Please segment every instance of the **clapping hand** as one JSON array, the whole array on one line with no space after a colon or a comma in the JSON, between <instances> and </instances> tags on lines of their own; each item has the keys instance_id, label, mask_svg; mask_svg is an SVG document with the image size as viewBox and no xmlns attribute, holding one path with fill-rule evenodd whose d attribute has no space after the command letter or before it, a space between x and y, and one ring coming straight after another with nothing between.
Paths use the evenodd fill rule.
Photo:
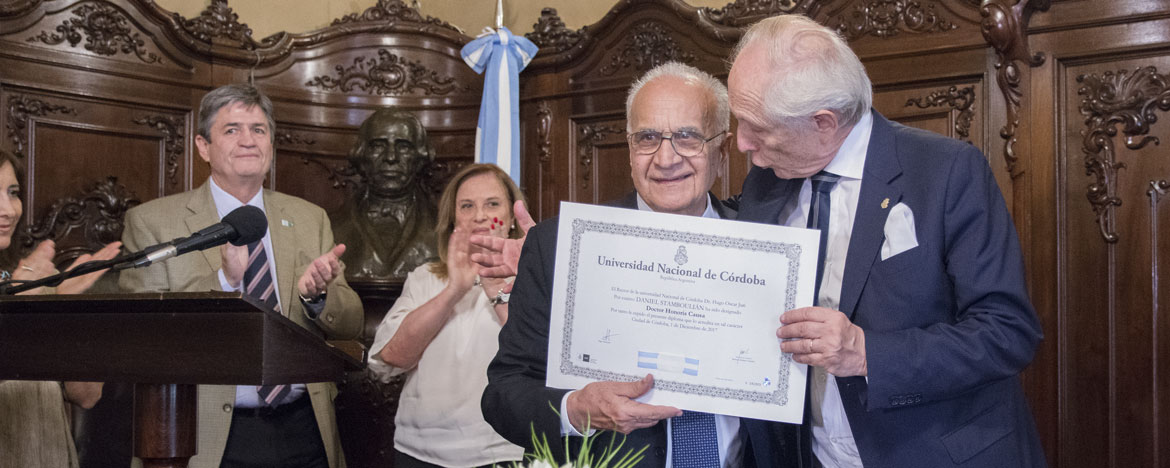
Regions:
<instances>
[{"instance_id":1,"label":"clapping hand","mask_svg":"<svg viewBox=\"0 0 1170 468\"><path fill-rule=\"evenodd\" d=\"M51 240L46 240L39 243L30 254L19 262L17 267L12 273L12 279L20 281L32 281L58 273L53 263L53 258L55 255L55 243ZM40 294L44 292L44 288L42 287L18 293L24 295Z\"/></svg>"},{"instance_id":2,"label":"clapping hand","mask_svg":"<svg viewBox=\"0 0 1170 468\"><path fill-rule=\"evenodd\" d=\"M298 281L298 291L302 297L311 298L319 297L327 288L342 272L342 267L339 259L346 250L345 244L337 244L330 251L323 254L312 261Z\"/></svg>"},{"instance_id":3,"label":"clapping hand","mask_svg":"<svg viewBox=\"0 0 1170 468\"><path fill-rule=\"evenodd\" d=\"M523 200L517 200L514 205L513 211L517 225L523 234L519 239L503 238L486 235L474 235L470 237L470 242L479 248L479 252L473 253L471 257L472 261L479 265L479 275L484 278L508 278L516 275L520 255L528 230L536 224L527 210ZM511 292L511 283L505 286L505 292Z\"/></svg>"},{"instance_id":4,"label":"clapping hand","mask_svg":"<svg viewBox=\"0 0 1170 468\"><path fill-rule=\"evenodd\" d=\"M79 294L84 292L90 288L108 269L101 270L78 276L62 281L56 291L61 294ZM98 251L92 254L84 254L78 257L68 268L71 269L90 261L100 261L112 259L120 252L123 243L116 241L108 244Z\"/></svg>"},{"instance_id":5,"label":"clapping hand","mask_svg":"<svg viewBox=\"0 0 1170 468\"><path fill-rule=\"evenodd\" d=\"M457 228L452 232L448 241L447 261L448 286L461 297L475 285L477 273L475 266L471 261L470 254L469 231Z\"/></svg>"}]
</instances>

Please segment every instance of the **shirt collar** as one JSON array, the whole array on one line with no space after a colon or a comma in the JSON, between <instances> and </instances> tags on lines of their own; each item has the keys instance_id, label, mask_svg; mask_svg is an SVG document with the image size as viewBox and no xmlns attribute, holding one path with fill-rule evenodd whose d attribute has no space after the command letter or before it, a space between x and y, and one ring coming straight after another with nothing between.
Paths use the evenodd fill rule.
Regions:
<instances>
[{"instance_id":1,"label":"shirt collar","mask_svg":"<svg viewBox=\"0 0 1170 468\"><path fill-rule=\"evenodd\" d=\"M244 206L238 199L225 191L216 184L213 178L209 177L208 181L218 216L221 219L229 213L237 208ZM260 189L246 204L261 209L259 210L264 211L263 196L263 189Z\"/></svg>"},{"instance_id":2,"label":"shirt collar","mask_svg":"<svg viewBox=\"0 0 1170 468\"><path fill-rule=\"evenodd\" d=\"M720 219L721 217L712 205L710 196L705 193L704 197L706 201L706 207L701 217L707 218ZM640 193L636 193L637 205L638 209L642 211L653 211L640 195Z\"/></svg>"},{"instance_id":3,"label":"shirt collar","mask_svg":"<svg viewBox=\"0 0 1170 468\"><path fill-rule=\"evenodd\" d=\"M833 160L825 167L825 171L847 178L861 180L864 172L864 165L873 124L872 112L866 112L858 122L851 130L842 144Z\"/></svg>"}]
</instances>

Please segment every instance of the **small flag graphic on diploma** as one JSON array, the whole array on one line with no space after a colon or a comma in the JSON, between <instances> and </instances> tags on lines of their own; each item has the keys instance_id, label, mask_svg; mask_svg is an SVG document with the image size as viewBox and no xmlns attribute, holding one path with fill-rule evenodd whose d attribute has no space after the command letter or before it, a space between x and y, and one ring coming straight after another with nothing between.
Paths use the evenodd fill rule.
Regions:
<instances>
[{"instance_id":1,"label":"small flag graphic on diploma","mask_svg":"<svg viewBox=\"0 0 1170 468\"><path fill-rule=\"evenodd\" d=\"M665 353L638 351L638 367L642 368L653 369L671 373L679 373L688 375L697 376L699 368L699 360L680 355Z\"/></svg>"}]
</instances>

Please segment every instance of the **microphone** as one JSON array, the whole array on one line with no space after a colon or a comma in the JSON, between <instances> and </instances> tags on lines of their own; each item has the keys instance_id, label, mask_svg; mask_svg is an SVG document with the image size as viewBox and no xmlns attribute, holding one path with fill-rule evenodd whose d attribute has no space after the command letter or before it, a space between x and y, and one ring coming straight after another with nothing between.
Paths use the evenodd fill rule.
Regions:
<instances>
[{"instance_id":1,"label":"microphone","mask_svg":"<svg viewBox=\"0 0 1170 468\"><path fill-rule=\"evenodd\" d=\"M134 257L140 257L131 264L130 268L142 267L193 251L208 249L229 242L237 246L246 245L261 240L268 229L268 222L262 210L254 206L246 205L229 212L220 222L196 232L191 236L148 247Z\"/></svg>"}]
</instances>

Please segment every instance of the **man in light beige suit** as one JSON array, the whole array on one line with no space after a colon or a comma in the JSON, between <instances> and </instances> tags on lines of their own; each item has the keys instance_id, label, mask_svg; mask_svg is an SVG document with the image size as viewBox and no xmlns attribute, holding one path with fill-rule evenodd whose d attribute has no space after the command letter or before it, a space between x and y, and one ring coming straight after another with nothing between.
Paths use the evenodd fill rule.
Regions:
<instances>
[{"instance_id":1,"label":"man in light beige suit","mask_svg":"<svg viewBox=\"0 0 1170 468\"><path fill-rule=\"evenodd\" d=\"M357 338L364 316L359 298L344 280L343 267L338 259L345 249L344 245L334 246L329 219L322 208L300 199L261 188L272 163L274 126L271 101L251 85L227 85L211 92L202 100L196 141L200 156L211 165L211 178L197 189L151 201L128 211L122 242L132 251L187 235L218 222L225 214L245 204L263 209L268 220L268 231L250 259L248 246L225 246L177 257L144 268L122 271L119 286L128 291L178 291L241 290L250 262L254 278L266 255L268 272L275 275L276 306L289 319L320 336L335 339ZM249 466L322 467L338 468L345 465L337 430L333 401L337 391L333 382L291 386L269 397L260 396L258 386L198 386L197 453L189 462L192 468Z\"/></svg>"}]
</instances>

